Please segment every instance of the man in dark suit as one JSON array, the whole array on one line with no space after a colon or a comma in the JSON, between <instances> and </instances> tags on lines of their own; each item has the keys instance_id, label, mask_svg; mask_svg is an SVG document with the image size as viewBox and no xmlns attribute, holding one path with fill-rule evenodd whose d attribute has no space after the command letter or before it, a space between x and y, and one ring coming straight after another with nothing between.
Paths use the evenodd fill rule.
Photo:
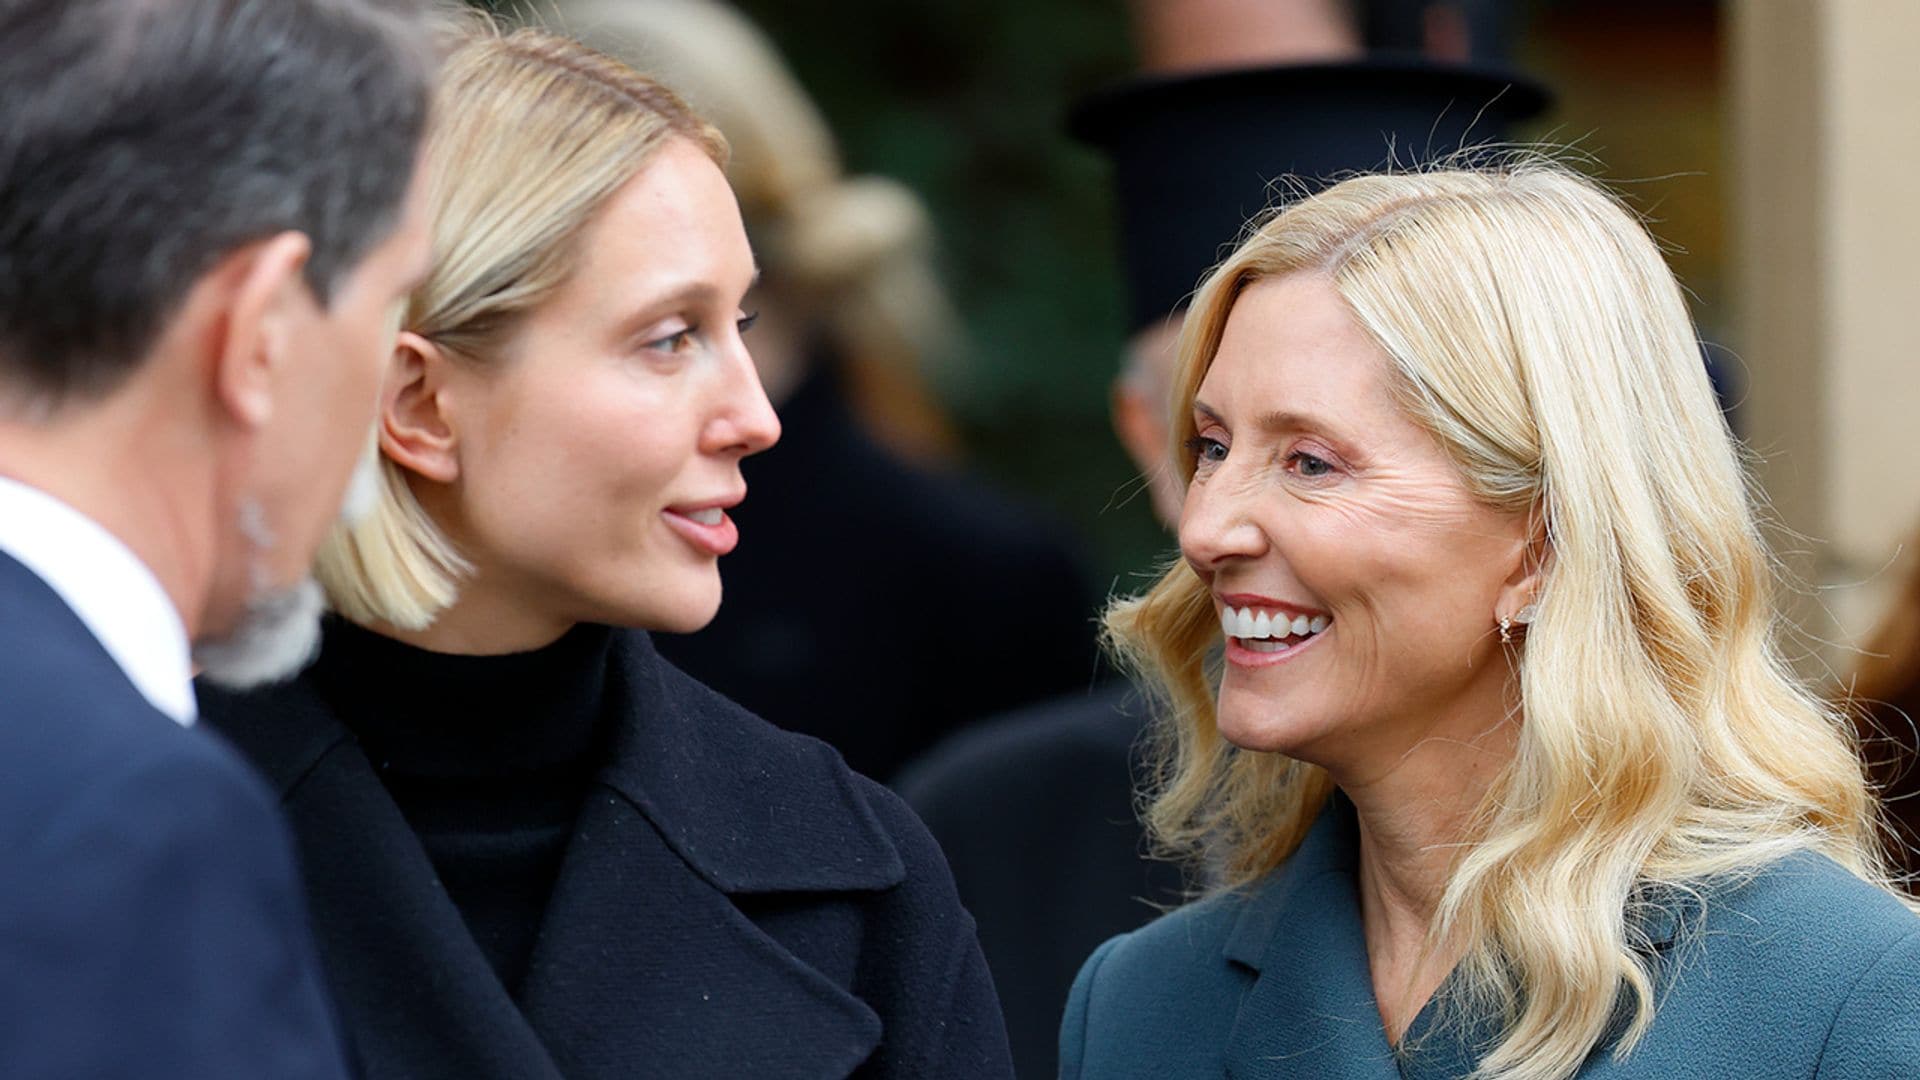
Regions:
<instances>
[{"instance_id":1,"label":"man in dark suit","mask_svg":"<svg viewBox=\"0 0 1920 1080\"><path fill-rule=\"evenodd\" d=\"M196 728L191 665L235 684L281 675L304 659L316 629L306 564L337 511L367 434L390 343L390 313L421 274L428 253L417 157L434 65L427 11L407 0L0 0L0 1074L9 1077L339 1077L347 1072L313 952L289 843L270 793L224 742Z\"/></svg>"}]
</instances>

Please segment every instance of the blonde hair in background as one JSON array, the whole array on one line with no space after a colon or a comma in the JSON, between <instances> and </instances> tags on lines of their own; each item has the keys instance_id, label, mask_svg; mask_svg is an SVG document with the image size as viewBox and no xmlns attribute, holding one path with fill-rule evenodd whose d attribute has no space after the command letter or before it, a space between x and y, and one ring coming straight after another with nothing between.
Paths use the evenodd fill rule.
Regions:
<instances>
[{"instance_id":1,"label":"blonde hair in background","mask_svg":"<svg viewBox=\"0 0 1920 1080\"><path fill-rule=\"evenodd\" d=\"M1176 447L1195 435L1191 407L1235 301L1251 282L1297 272L1325 276L1388 358L1396 393L1488 505L1542 516L1551 548L1534 622L1514 652L1523 720L1516 755L1488 792L1441 900L1429 940L1464 948L1448 1009L1506 1021L1477 1075L1513 1080L1569 1077L1608 1035L1624 990L1632 1010L1614 1053L1625 1056L1652 1023L1657 1000L1641 927L1658 909L1697 905L1703 883L1749 872L1800 848L1822 852L1864 880L1887 886L1877 815L1847 723L1791 674L1777 650L1772 576L1733 441L1716 405L1682 293L1645 228L1602 187L1553 162L1520 156L1497 166L1351 178L1274 216L1247 240L1204 283L1183 329L1171 424ZM1160 782L1146 816L1159 842L1221 870L1220 887L1245 886L1286 860L1333 789L1323 769L1279 755L1237 751L1215 727L1217 622L1206 586L1180 562L1144 595L1114 603L1105 618L1110 645L1164 695Z\"/></svg>"},{"instance_id":2,"label":"blonde hair in background","mask_svg":"<svg viewBox=\"0 0 1920 1080\"><path fill-rule=\"evenodd\" d=\"M713 0L557 0L549 5L561 27L675 87L726 136L731 150L728 172L769 283L818 319L846 364L862 417L895 448L917 456L944 456L956 444L948 422L922 383L944 377L961 350L961 326L935 271L933 225L920 199L904 185L881 176L847 176L826 121L781 59L772 42L740 12Z\"/></svg>"},{"instance_id":3,"label":"blonde hair in background","mask_svg":"<svg viewBox=\"0 0 1920 1080\"><path fill-rule=\"evenodd\" d=\"M670 137L687 138L725 166L725 141L668 89L614 60L570 39L530 28L504 33L490 22L475 21L442 69L426 155L431 167L433 269L410 299L400 325L435 343L458 362L484 365L507 362L504 354L520 319L560 289L576 265L578 238L609 198L635 176ZM422 629L453 602L469 565L413 497L404 469L383 459L380 499L366 520L336 530L321 550L316 572L334 608L356 623L383 623L402 629Z\"/></svg>"}]
</instances>

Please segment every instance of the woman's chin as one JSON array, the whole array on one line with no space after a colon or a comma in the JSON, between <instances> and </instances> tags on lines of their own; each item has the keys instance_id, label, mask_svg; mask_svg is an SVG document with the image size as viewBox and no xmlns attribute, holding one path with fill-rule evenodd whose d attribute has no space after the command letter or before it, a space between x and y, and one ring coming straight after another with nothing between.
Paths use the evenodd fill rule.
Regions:
<instances>
[{"instance_id":1,"label":"woman's chin","mask_svg":"<svg viewBox=\"0 0 1920 1080\"><path fill-rule=\"evenodd\" d=\"M1238 721L1223 713L1219 721L1219 730L1223 739L1242 750L1257 752L1291 754L1298 743L1293 731L1285 724L1277 723L1270 719Z\"/></svg>"},{"instance_id":2,"label":"woman's chin","mask_svg":"<svg viewBox=\"0 0 1920 1080\"><path fill-rule=\"evenodd\" d=\"M603 617L597 620L613 625L654 632L684 634L697 632L711 623L720 609L721 591L717 576L710 582L690 582L680 588L656 586L644 596L624 598L624 602L608 604Z\"/></svg>"},{"instance_id":3,"label":"woman's chin","mask_svg":"<svg viewBox=\"0 0 1920 1080\"><path fill-rule=\"evenodd\" d=\"M1229 692L1222 695L1217 712L1217 727L1222 738L1242 750L1301 757L1315 740L1316 731L1310 722L1305 722L1304 711L1281 702L1269 701L1250 694L1240 695Z\"/></svg>"}]
</instances>

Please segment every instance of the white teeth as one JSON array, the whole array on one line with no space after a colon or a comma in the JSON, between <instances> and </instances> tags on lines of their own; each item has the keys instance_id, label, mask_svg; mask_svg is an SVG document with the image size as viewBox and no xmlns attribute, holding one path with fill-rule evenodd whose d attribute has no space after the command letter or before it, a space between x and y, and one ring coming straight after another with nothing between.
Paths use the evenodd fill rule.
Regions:
<instances>
[{"instance_id":1,"label":"white teeth","mask_svg":"<svg viewBox=\"0 0 1920 1080\"><path fill-rule=\"evenodd\" d=\"M1276 641L1289 637L1302 638L1324 631L1331 623L1331 619L1323 615L1310 616L1298 615L1289 620L1283 613L1256 610L1250 607L1236 609L1224 606L1219 615L1223 635L1247 641Z\"/></svg>"},{"instance_id":2,"label":"white teeth","mask_svg":"<svg viewBox=\"0 0 1920 1080\"><path fill-rule=\"evenodd\" d=\"M685 516L700 524L711 526L720 524L724 514L723 510L718 507L688 512Z\"/></svg>"}]
</instances>

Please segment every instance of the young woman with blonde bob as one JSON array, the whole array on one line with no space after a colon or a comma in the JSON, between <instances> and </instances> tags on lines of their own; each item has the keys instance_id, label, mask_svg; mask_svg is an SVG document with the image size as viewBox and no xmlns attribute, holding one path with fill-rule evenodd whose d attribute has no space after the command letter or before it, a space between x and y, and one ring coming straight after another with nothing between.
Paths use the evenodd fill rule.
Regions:
<instances>
[{"instance_id":1,"label":"young woman with blonde bob","mask_svg":"<svg viewBox=\"0 0 1920 1080\"><path fill-rule=\"evenodd\" d=\"M276 784L299 841L321 954L363 1077L523 1080L651 1076L967 1078L1009 1076L1004 1031L977 942L936 847L904 805L815 741L775 730L660 660L643 631L694 631L712 618L722 598L718 563L739 538L727 511L745 496L740 460L773 445L780 431L743 340L756 266L723 170L724 141L668 90L578 43L535 31L474 33L445 67L428 148L435 219L432 271L411 297L379 405L383 486L376 514L324 550L319 574L335 609L316 665L291 685L244 698L207 693L203 710Z\"/></svg>"},{"instance_id":2,"label":"young woman with blonde bob","mask_svg":"<svg viewBox=\"0 0 1920 1080\"><path fill-rule=\"evenodd\" d=\"M1159 839L1211 868L1213 894L1100 948L1079 974L1062 1033L1063 1077L1745 1077L1910 1076L1920 1069L1920 919L1886 882L1875 804L1845 722L1791 676L1777 653L1770 573L1734 444L1716 408L1680 289L1642 226L1600 187L1552 164L1519 161L1503 167L1350 178L1261 226L1205 283L1184 328L1175 420L1187 485L1180 534L1183 557L1146 595L1115 604L1107 620L1114 642L1170 699L1162 781L1148 814Z\"/></svg>"}]
</instances>

